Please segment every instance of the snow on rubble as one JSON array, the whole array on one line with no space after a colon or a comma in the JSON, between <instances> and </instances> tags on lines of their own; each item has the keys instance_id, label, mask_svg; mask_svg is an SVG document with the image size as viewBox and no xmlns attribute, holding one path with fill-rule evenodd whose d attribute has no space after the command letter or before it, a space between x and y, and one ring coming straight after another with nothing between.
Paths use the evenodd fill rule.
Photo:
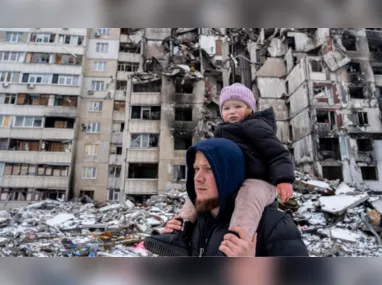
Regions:
<instances>
[{"instance_id":1,"label":"snow on rubble","mask_svg":"<svg viewBox=\"0 0 382 285\"><path fill-rule=\"evenodd\" d=\"M84 199L80 201L64 202L48 200L21 208L0 211L0 256L21 256L46 257L65 256L69 257L82 256L127 257L152 256L142 245L143 239L154 231L160 231L168 220L174 216L181 208L187 195L185 191L172 190L163 195L153 196L144 204L135 204L128 199L124 205L95 203L90 199ZM377 219L382 208L382 200L378 191L362 191L337 181L325 181L296 171L295 197L284 204L279 203L280 209L292 218L300 231L311 256L382 256L382 242L379 234L381 230L374 221L370 221L367 214L372 208Z\"/></svg>"},{"instance_id":2,"label":"snow on rubble","mask_svg":"<svg viewBox=\"0 0 382 285\"><path fill-rule=\"evenodd\" d=\"M79 256L105 256L113 257L132 256L148 256L152 255L142 246L142 240L153 231L161 227L179 211L185 200L186 193L179 191L169 191L164 195L151 197L146 204L135 204L128 200L123 206L119 204L107 204L101 205L93 202L89 199L84 203L78 202L64 202L49 200L37 203L21 208L0 211L0 256L52 257L61 256L66 257Z\"/></svg>"}]
</instances>

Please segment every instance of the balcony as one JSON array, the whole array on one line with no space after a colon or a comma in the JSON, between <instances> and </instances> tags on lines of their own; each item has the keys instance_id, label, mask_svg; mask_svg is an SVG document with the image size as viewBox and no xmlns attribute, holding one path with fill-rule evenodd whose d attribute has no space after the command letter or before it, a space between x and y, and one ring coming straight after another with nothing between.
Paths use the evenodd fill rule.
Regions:
<instances>
[{"instance_id":1,"label":"balcony","mask_svg":"<svg viewBox=\"0 0 382 285\"><path fill-rule=\"evenodd\" d=\"M74 138L74 129L53 128L52 128L44 128L42 134L42 139L50 139L61 140L59 139L66 140L70 140Z\"/></svg>"},{"instance_id":2,"label":"balcony","mask_svg":"<svg viewBox=\"0 0 382 285\"><path fill-rule=\"evenodd\" d=\"M133 74L133 72L119 71L117 71L117 80L127 80L128 76L128 75Z\"/></svg>"},{"instance_id":3,"label":"balcony","mask_svg":"<svg viewBox=\"0 0 382 285\"><path fill-rule=\"evenodd\" d=\"M69 74L81 74L82 70L82 65L54 64L47 64L25 63L16 63L12 62L10 63L6 63L2 62L1 66L1 70L11 71L15 72L19 72L21 71L25 73L46 73Z\"/></svg>"},{"instance_id":4,"label":"balcony","mask_svg":"<svg viewBox=\"0 0 382 285\"><path fill-rule=\"evenodd\" d=\"M23 163L36 163L38 160L39 156L39 152L35 151L34 152L30 151L31 152L21 151L0 151L0 156L2 161L6 162Z\"/></svg>"},{"instance_id":5,"label":"balcony","mask_svg":"<svg viewBox=\"0 0 382 285\"><path fill-rule=\"evenodd\" d=\"M122 144L123 142L123 132L114 132L116 133L112 133L111 143Z\"/></svg>"},{"instance_id":6,"label":"balcony","mask_svg":"<svg viewBox=\"0 0 382 285\"><path fill-rule=\"evenodd\" d=\"M141 59L141 55L138 53L132 53L124 52L120 52L119 54L118 61L125 62L132 62L139 63Z\"/></svg>"},{"instance_id":7,"label":"balcony","mask_svg":"<svg viewBox=\"0 0 382 285\"><path fill-rule=\"evenodd\" d=\"M156 179L151 179L153 180L147 179L126 179L125 190L126 194L130 194L149 195L154 195L158 193L158 180Z\"/></svg>"},{"instance_id":8,"label":"balcony","mask_svg":"<svg viewBox=\"0 0 382 285\"><path fill-rule=\"evenodd\" d=\"M131 133L160 133L160 120L144 120L136 119L138 120L132 119L134 120L131 120L129 125L129 129Z\"/></svg>"},{"instance_id":9,"label":"balcony","mask_svg":"<svg viewBox=\"0 0 382 285\"><path fill-rule=\"evenodd\" d=\"M125 121L125 112L113 111L113 120L116 121Z\"/></svg>"},{"instance_id":10,"label":"balcony","mask_svg":"<svg viewBox=\"0 0 382 285\"><path fill-rule=\"evenodd\" d=\"M72 154L71 152L47 152L41 151L43 152L39 152L38 159L38 163L43 164L57 163L60 164L71 164Z\"/></svg>"},{"instance_id":11,"label":"balcony","mask_svg":"<svg viewBox=\"0 0 382 285\"><path fill-rule=\"evenodd\" d=\"M31 93L31 92L39 94L48 94L71 95L80 95L81 93L81 88L78 86L69 86L59 85L51 84L53 85L38 84L34 85L34 88L30 89L28 89L27 84L11 83L10 83L8 87L4 87L1 83L0 86L0 93Z\"/></svg>"},{"instance_id":12,"label":"balcony","mask_svg":"<svg viewBox=\"0 0 382 285\"><path fill-rule=\"evenodd\" d=\"M34 116L53 116L72 117L76 117L77 108L73 107L49 106L27 105L8 105L0 104L0 114L7 115L11 115Z\"/></svg>"},{"instance_id":13,"label":"balcony","mask_svg":"<svg viewBox=\"0 0 382 285\"><path fill-rule=\"evenodd\" d=\"M12 129L5 127L0 127L0 138L8 138L10 135L10 130Z\"/></svg>"},{"instance_id":14,"label":"balcony","mask_svg":"<svg viewBox=\"0 0 382 285\"><path fill-rule=\"evenodd\" d=\"M160 92L142 92L138 93L132 93L130 104L135 105L133 104L140 105L160 105L161 103L161 96Z\"/></svg>"},{"instance_id":15,"label":"balcony","mask_svg":"<svg viewBox=\"0 0 382 285\"><path fill-rule=\"evenodd\" d=\"M156 147L152 149L128 149L128 151L127 158L128 162L146 162L155 163L159 161L159 151Z\"/></svg>"},{"instance_id":16,"label":"balcony","mask_svg":"<svg viewBox=\"0 0 382 285\"><path fill-rule=\"evenodd\" d=\"M63 53L70 53L75 54L84 55L84 46L80 46L64 45L65 49L56 43L48 44L39 44L31 43L27 42L29 43L3 43L0 49L1 50L7 51L22 52L28 52L51 53L57 53L58 50Z\"/></svg>"},{"instance_id":17,"label":"balcony","mask_svg":"<svg viewBox=\"0 0 382 285\"><path fill-rule=\"evenodd\" d=\"M186 150L175 150L174 149L172 158L175 159L185 160L186 158Z\"/></svg>"},{"instance_id":18,"label":"balcony","mask_svg":"<svg viewBox=\"0 0 382 285\"><path fill-rule=\"evenodd\" d=\"M126 91L124 90L116 90L115 92L114 99L116 100L125 101L126 99Z\"/></svg>"},{"instance_id":19,"label":"balcony","mask_svg":"<svg viewBox=\"0 0 382 285\"><path fill-rule=\"evenodd\" d=\"M19 138L22 139L40 139L42 135L43 131L43 129L41 128L11 128L10 133L10 137L15 139Z\"/></svg>"},{"instance_id":20,"label":"balcony","mask_svg":"<svg viewBox=\"0 0 382 285\"><path fill-rule=\"evenodd\" d=\"M109 159L109 165L122 165L123 162L122 155L112 154L110 154Z\"/></svg>"},{"instance_id":21,"label":"balcony","mask_svg":"<svg viewBox=\"0 0 382 285\"><path fill-rule=\"evenodd\" d=\"M25 187L48 188L67 188L69 183L69 177L42 176L30 176L10 175L5 175L2 180L1 187L19 187L23 188Z\"/></svg>"},{"instance_id":22,"label":"balcony","mask_svg":"<svg viewBox=\"0 0 382 285\"><path fill-rule=\"evenodd\" d=\"M121 178L119 177L109 177L108 180L108 188L115 189L120 189L120 184Z\"/></svg>"}]
</instances>

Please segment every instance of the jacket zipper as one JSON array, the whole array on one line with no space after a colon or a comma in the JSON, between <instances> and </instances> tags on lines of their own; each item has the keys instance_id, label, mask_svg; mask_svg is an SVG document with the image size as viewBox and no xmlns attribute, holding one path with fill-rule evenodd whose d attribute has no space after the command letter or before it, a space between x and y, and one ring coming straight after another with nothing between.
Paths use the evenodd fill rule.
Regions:
<instances>
[{"instance_id":1,"label":"jacket zipper","mask_svg":"<svg viewBox=\"0 0 382 285\"><path fill-rule=\"evenodd\" d=\"M206 247L207 247L210 236L211 236L216 228L216 225L214 225L207 235L207 238L205 240L204 245L201 249L200 247L199 253L199 257L202 257L204 253Z\"/></svg>"}]
</instances>

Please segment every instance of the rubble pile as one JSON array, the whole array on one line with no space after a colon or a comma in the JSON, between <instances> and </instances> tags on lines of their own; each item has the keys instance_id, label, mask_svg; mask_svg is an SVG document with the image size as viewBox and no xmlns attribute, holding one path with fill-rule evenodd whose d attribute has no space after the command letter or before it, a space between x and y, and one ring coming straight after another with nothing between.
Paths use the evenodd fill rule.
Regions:
<instances>
[{"instance_id":1,"label":"rubble pile","mask_svg":"<svg viewBox=\"0 0 382 285\"><path fill-rule=\"evenodd\" d=\"M287 213L291 216L302 233L304 242L307 246L311 256L323 257L332 256L382 256L382 243L379 234L381 230L373 221L369 219L367 214L371 209L375 209L378 213L382 213L382 201L380 195L382 194L375 191L359 190L351 187L343 182L335 181L324 181L296 172L297 179L294 185L295 192L294 197L290 202L279 206Z\"/></svg>"},{"instance_id":2,"label":"rubble pile","mask_svg":"<svg viewBox=\"0 0 382 285\"><path fill-rule=\"evenodd\" d=\"M128 199L124 205L118 204L110 204L100 205L91 201L91 199L81 199L81 201L64 202L48 200L21 208L0 211L0 256L48 257L97 256L108 256L112 257L125 256L147 256L151 254L142 247L142 240L154 230L160 230L171 217L180 210L186 196L186 192L170 191L165 195L153 196L144 204L134 204Z\"/></svg>"}]
</instances>

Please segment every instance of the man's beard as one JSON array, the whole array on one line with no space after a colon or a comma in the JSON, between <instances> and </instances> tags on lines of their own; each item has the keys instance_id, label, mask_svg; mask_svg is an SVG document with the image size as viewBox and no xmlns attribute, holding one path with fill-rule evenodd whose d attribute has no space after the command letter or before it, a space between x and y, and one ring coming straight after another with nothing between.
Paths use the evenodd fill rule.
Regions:
<instances>
[{"instance_id":1,"label":"man's beard","mask_svg":"<svg viewBox=\"0 0 382 285\"><path fill-rule=\"evenodd\" d=\"M195 207L197 212L200 213L210 212L210 211L219 207L219 199L217 198L209 198L211 199L202 200L196 199Z\"/></svg>"}]
</instances>

